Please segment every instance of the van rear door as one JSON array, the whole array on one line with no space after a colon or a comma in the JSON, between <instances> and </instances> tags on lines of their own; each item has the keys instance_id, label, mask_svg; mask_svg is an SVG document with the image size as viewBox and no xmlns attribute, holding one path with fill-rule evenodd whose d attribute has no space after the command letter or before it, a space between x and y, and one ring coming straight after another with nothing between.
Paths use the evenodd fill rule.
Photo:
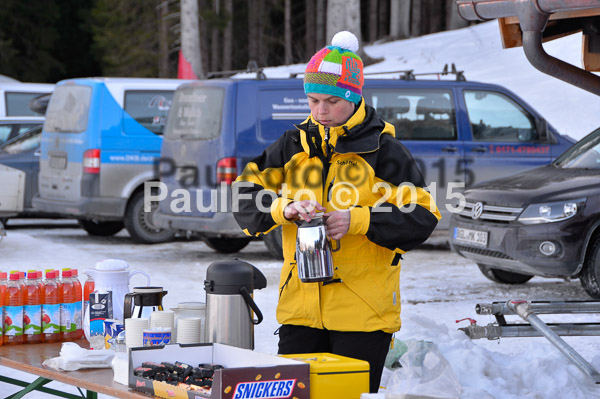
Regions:
<instances>
[{"instance_id":1,"label":"van rear door","mask_svg":"<svg viewBox=\"0 0 600 399\"><path fill-rule=\"evenodd\" d=\"M234 132L235 124L233 108L235 103L230 99L235 96L228 94L234 90L234 86L215 81L208 83L201 82L182 85L176 90L168 117L161 151L160 170L160 180L167 185L167 200L160 202L160 212L164 214L206 217L212 217L218 209L217 205L221 203L217 198L218 193L217 167L218 161L234 158L236 145ZM223 169L236 166L223 164Z\"/></svg>"},{"instance_id":2,"label":"van rear door","mask_svg":"<svg viewBox=\"0 0 600 399\"><path fill-rule=\"evenodd\" d=\"M41 198L58 199L69 201L76 201L80 199L81 193L81 183L83 171L83 161L85 149L92 148L99 148L99 136L86 133L95 125L99 123L97 119L98 113L90 113L90 105L92 101L92 95L100 95L93 90L93 86L69 83L65 83L56 87L48 105L42 136L41 155L40 159L39 192Z\"/></svg>"}]
</instances>

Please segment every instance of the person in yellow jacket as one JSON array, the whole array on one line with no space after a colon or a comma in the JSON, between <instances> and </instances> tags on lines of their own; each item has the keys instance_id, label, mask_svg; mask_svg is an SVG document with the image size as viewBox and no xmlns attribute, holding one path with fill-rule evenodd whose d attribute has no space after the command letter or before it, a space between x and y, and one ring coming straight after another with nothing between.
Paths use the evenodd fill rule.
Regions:
<instances>
[{"instance_id":1,"label":"person in yellow jacket","mask_svg":"<svg viewBox=\"0 0 600 399\"><path fill-rule=\"evenodd\" d=\"M349 32L340 32L334 36L331 46L323 48L312 57L306 68L304 84L311 114L303 123L288 131L257 158L248 163L234 184L234 193L238 192L234 214L236 220L248 236L266 234L282 224L284 263L280 276L277 318L280 324L278 353L282 354L327 352L368 361L370 365L370 392L377 392L385 360L393 333L401 329L399 280L401 255L425 241L434 229L441 216L409 151L395 137L394 127L380 118L374 108L365 104L362 94L363 68L362 60L356 54L359 40ZM302 283L298 276L295 257L296 226L293 222L300 219L309 221L323 211L329 238L340 241L340 250L333 253L334 275L330 282Z\"/></svg>"}]
</instances>

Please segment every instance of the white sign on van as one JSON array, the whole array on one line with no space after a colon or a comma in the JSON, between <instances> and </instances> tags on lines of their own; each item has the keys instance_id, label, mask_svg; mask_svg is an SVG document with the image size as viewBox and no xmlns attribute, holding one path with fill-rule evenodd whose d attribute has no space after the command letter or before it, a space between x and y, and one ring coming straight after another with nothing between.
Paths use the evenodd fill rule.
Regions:
<instances>
[{"instance_id":1,"label":"white sign on van","mask_svg":"<svg viewBox=\"0 0 600 399\"><path fill-rule=\"evenodd\" d=\"M272 116L272 120L292 120L305 119L310 113L310 109L308 105L308 100L306 97L298 98L283 97L283 104L272 104L273 111Z\"/></svg>"}]
</instances>

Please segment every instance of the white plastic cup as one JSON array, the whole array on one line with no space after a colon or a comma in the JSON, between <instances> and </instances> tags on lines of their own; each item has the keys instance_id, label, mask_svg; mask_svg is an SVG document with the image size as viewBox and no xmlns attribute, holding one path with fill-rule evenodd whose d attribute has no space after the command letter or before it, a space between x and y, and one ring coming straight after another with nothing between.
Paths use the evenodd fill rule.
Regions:
<instances>
[{"instance_id":1,"label":"white plastic cup","mask_svg":"<svg viewBox=\"0 0 600 399\"><path fill-rule=\"evenodd\" d=\"M177 339L176 343L185 344L192 344L201 343L201 334L202 322L201 318L178 318Z\"/></svg>"},{"instance_id":2,"label":"white plastic cup","mask_svg":"<svg viewBox=\"0 0 600 399\"><path fill-rule=\"evenodd\" d=\"M146 318L129 318L125 320L125 326L126 344L128 348L135 347L143 347L143 331L148 328L149 324L149 320Z\"/></svg>"}]
</instances>

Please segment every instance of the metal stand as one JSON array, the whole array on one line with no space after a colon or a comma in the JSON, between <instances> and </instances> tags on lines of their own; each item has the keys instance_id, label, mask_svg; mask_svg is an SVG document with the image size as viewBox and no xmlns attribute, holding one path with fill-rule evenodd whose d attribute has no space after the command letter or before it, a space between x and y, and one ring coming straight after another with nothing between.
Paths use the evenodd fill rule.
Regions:
<instances>
[{"instance_id":1,"label":"metal stand","mask_svg":"<svg viewBox=\"0 0 600 399\"><path fill-rule=\"evenodd\" d=\"M18 399L23 397L33 391L38 391L68 399L97 399L97 393L92 391L87 390L85 395L78 386L77 388L80 394L80 396L75 395L50 388L44 387L45 385L53 380L44 377L40 377L31 383L0 375L0 381L11 384L23 387L24 389L6 397L5 399Z\"/></svg>"},{"instance_id":2,"label":"metal stand","mask_svg":"<svg viewBox=\"0 0 600 399\"><path fill-rule=\"evenodd\" d=\"M494 302L490 304L476 304L476 312L481 315L492 315L496 317L497 323L491 323L486 326L479 326L472 320L470 326L461 329L472 339L486 338L492 340L502 337L545 337L564 355L574 364L597 384L600 384L600 373L559 336L600 336L600 323L557 323L545 324L536 314L595 313L600 313L600 301L553 301L543 302L515 301L511 300L506 302ZM530 324L507 324L504 315L517 315Z\"/></svg>"}]
</instances>

